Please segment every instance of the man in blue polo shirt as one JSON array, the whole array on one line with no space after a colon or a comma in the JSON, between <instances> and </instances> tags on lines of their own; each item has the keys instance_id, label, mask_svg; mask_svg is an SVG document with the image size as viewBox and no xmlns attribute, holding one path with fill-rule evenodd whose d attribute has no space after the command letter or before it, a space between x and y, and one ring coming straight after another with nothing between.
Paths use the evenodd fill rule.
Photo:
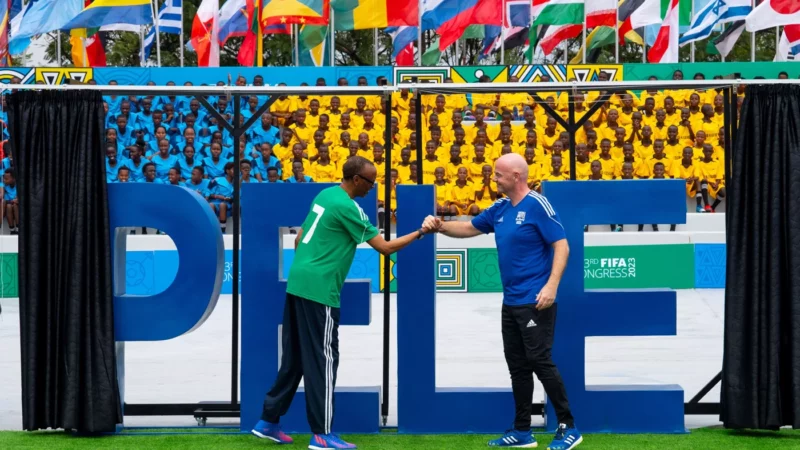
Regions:
<instances>
[{"instance_id":1,"label":"man in blue polo shirt","mask_svg":"<svg viewBox=\"0 0 800 450\"><path fill-rule=\"evenodd\" d=\"M556 315L555 296L568 259L569 249L562 224L558 215L545 197L529 189L527 184L528 166L523 157L514 153L504 155L496 161L495 176L498 192L505 195L470 222L458 221L443 222L430 215L422 227L435 229L448 236L458 238L472 237L484 233L494 232L503 287L502 330L504 351L511 378L516 410L514 428L498 439L489 442L489 446L527 448L536 447L537 443L531 432L531 405L534 386L533 373L537 375L555 409L559 422L555 437L547 450L571 450L582 442L582 437L575 426L562 379L551 357Z\"/></svg>"}]
</instances>

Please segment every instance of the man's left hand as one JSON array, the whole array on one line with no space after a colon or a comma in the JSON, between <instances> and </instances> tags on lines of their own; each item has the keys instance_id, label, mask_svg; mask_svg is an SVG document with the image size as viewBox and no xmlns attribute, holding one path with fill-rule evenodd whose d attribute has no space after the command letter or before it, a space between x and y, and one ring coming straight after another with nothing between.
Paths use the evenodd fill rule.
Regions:
<instances>
[{"instance_id":1,"label":"man's left hand","mask_svg":"<svg viewBox=\"0 0 800 450\"><path fill-rule=\"evenodd\" d=\"M552 285L549 283L547 283L538 294L536 298L537 302L536 309L539 310L543 310L549 308L554 302L556 296L557 290L557 286Z\"/></svg>"}]
</instances>

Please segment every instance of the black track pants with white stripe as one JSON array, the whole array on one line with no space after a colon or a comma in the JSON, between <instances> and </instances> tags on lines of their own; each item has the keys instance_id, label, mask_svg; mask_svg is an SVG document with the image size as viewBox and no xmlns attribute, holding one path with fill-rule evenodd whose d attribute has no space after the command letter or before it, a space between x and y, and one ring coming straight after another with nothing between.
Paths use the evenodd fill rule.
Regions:
<instances>
[{"instance_id":1,"label":"black track pants with white stripe","mask_svg":"<svg viewBox=\"0 0 800 450\"><path fill-rule=\"evenodd\" d=\"M266 395L261 419L273 423L278 423L280 419L288 410L302 378L304 381L307 416L311 431L316 434L330 434L332 428L334 409L334 390L339 359L338 332L340 310L310 300L287 294L284 312L282 332L282 351L280 367L275 383Z\"/></svg>"}]
</instances>

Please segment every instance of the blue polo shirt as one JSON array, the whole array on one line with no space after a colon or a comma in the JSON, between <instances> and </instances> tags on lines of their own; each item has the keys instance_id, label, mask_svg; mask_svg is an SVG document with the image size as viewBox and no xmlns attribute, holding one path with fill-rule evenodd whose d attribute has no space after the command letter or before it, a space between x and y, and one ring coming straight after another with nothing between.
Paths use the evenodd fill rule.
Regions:
<instances>
[{"instance_id":1,"label":"blue polo shirt","mask_svg":"<svg viewBox=\"0 0 800 450\"><path fill-rule=\"evenodd\" d=\"M484 233L494 233L498 252L498 259L504 296L504 304L514 306L536 303L536 297L549 279L553 260L553 252L551 244L567 237L558 215L544 196L532 191L514 207L508 198L500 198L494 204L472 220L472 226Z\"/></svg>"}]
</instances>

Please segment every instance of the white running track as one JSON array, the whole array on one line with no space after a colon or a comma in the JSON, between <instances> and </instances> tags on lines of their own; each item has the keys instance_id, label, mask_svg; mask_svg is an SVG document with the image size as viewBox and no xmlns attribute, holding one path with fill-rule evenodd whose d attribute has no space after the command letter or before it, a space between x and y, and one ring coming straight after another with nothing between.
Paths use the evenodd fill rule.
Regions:
<instances>
[{"instance_id":1,"label":"white running track","mask_svg":"<svg viewBox=\"0 0 800 450\"><path fill-rule=\"evenodd\" d=\"M678 292L678 335L671 337L600 337L587 339L587 384L679 384L684 388L686 402L721 370L723 342L724 290L685 290ZM187 403L230 399L230 332L231 296L221 298L214 312L205 324L193 333L171 341L150 343L127 343L126 348L126 402L131 403ZM437 294L437 386L461 386L510 387L510 382L503 357L499 328L500 294ZM373 324L368 327L344 327L340 329L340 348L341 356L337 385L342 386L381 385L383 295L373 295ZM18 302L14 299L3 299L0 320L0 430L19 430L21 426L20 352ZM197 426L193 417L131 417L125 419L128 426ZM396 425L396 353L391 356L391 403L389 425ZM718 424L717 416L686 416L686 425L691 428ZM207 425L232 425L239 421L212 418ZM543 401L543 390L537 380L534 401ZM719 401L718 386L706 397L705 401ZM392 335L394 340L396 328L393 322Z\"/></svg>"}]
</instances>

